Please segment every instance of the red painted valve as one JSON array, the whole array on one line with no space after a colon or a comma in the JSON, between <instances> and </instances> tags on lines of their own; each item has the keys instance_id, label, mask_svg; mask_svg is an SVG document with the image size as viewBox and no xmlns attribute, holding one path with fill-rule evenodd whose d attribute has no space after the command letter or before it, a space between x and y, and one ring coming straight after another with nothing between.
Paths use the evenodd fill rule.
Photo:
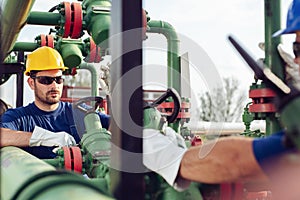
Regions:
<instances>
[{"instance_id":1,"label":"red painted valve","mask_svg":"<svg viewBox=\"0 0 300 200\"><path fill-rule=\"evenodd\" d=\"M253 113L272 113L276 112L276 110L275 106L272 101L276 95L271 89L267 88L262 88L260 89L254 89L249 91L249 98L252 98L252 105L249 106L249 111Z\"/></svg>"},{"instance_id":2,"label":"red painted valve","mask_svg":"<svg viewBox=\"0 0 300 200\"><path fill-rule=\"evenodd\" d=\"M64 163L65 169L73 171L80 173L82 173L82 158L81 151L79 147L63 147L64 155Z\"/></svg>"},{"instance_id":3,"label":"red painted valve","mask_svg":"<svg viewBox=\"0 0 300 200\"><path fill-rule=\"evenodd\" d=\"M71 37L73 39L77 39L81 37L82 29L82 18L83 20L82 13L81 3L72 2L70 5L70 2L63 2L64 12L65 19L64 28L63 38Z\"/></svg>"},{"instance_id":4,"label":"red painted valve","mask_svg":"<svg viewBox=\"0 0 300 200\"><path fill-rule=\"evenodd\" d=\"M189 111L190 105L190 103L188 102L181 102L181 105L179 114L177 115L177 119L180 119L184 121L184 122L188 122L191 116ZM174 104L173 102L162 102L157 108L161 113L165 113L167 115L173 112Z\"/></svg>"},{"instance_id":5,"label":"red painted valve","mask_svg":"<svg viewBox=\"0 0 300 200\"><path fill-rule=\"evenodd\" d=\"M40 45L43 46L47 46L53 48L54 48L54 39L52 35L47 35L41 34L40 37Z\"/></svg>"},{"instance_id":6,"label":"red painted valve","mask_svg":"<svg viewBox=\"0 0 300 200\"><path fill-rule=\"evenodd\" d=\"M98 63L101 61L101 53L100 49L101 51L100 47L97 46L93 40L91 36L89 39L90 45L90 52L87 58L88 58L87 61L87 62L91 62Z\"/></svg>"},{"instance_id":7,"label":"red painted valve","mask_svg":"<svg viewBox=\"0 0 300 200\"><path fill-rule=\"evenodd\" d=\"M199 135L195 135L191 141L191 145L193 146L197 146L202 144L202 140L200 136Z\"/></svg>"}]
</instances>

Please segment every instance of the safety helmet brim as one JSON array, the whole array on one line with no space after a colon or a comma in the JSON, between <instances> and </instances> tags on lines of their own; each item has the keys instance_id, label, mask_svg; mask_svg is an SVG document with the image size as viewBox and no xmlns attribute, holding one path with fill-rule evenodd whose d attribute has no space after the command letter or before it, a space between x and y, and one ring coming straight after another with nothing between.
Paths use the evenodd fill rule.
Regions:
<instances>
[{"instance_id":1,"label":"safety helmet brim","mask_svg":"<svg viewBox=\"0 0 300 200\"><path fill-rule=\"evenodd\" d=\"M277 37L284 34L290 34L295 32L296 30L293 29L295 28L286 28L288 29L283 29L276 32L272 34L272 37Z\"/></svg>"},{"instance_id":2,"label":"safety helmet brim","mask_svg":"<svg viewBox=\"0 0 300 200\"><path fill-rule=\"evenodd\" d=\"M70 69L69 68L64 66L65 67L58 68L48 67L50 68L45 67L41 70L36 70L39 71L43 71L52 70L56 70L54 69L65 71L66 69ZM30 71L33 71L31 70L27 70L23 73L27 76L31 75L30 74Z\"/></svg>"},{"instance_id":3,"label":"safety helmet brim","mask_svg":"<svg viewBox=\"0 0 300 200\"><path fill-rule=\"evenodd\" d=\"M286 22L286 28L282 30L280 30L274 33L272 36L275 37L285 34L289 34L294 33L300 30L300 18L299 14L300 8L300 0L293 0L290 5L288 10Z\"/></svg>"}]
</instances>

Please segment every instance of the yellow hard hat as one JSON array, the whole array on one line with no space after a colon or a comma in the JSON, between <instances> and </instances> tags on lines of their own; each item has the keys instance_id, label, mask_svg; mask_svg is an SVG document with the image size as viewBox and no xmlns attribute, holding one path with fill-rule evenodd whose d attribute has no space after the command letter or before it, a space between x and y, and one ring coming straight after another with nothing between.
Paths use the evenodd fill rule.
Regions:
<instances>
[{"instance_id":1,"label":"yellow hard hat","mask_svg":"<svg viewBox=\"0 0 300 200\"><path fill-rule=\"evenodd\" d=\"M62 58L58 51L52 48L45 46L42 47L38 48L31 53L27 55L25 75L29 76L30 75L30 71L35 70L39 71L46 70L59 69L64 70L69 68L65 66Z\"/></svg>"}]
</instances>

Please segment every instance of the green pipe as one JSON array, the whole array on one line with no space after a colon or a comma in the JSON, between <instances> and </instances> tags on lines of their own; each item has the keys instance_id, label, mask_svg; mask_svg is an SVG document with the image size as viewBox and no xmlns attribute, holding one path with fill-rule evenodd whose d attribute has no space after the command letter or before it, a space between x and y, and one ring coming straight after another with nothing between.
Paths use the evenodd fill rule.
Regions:
<instances>
[{"instance_id":1,"label":"green pipe","mask_svg":"<svg viewBox=\"0 0 300 200\"><path fill-rule=\"evenodd\" d=\"M82 2L82 5L83 11L84 9L86 13L84 17L84 22L85 22L84 26L89 33L92 37L96 45L100 46L102 51L103 50L108 48L108 44L109 30L111 22L110 12L111 6L111 1L109 0L86 0Z\"/></svg>"},{"instance_id":2,"label":"green pipe","mask_svg":"<svg viewBox=\"0 0 300 200\"><path fill-rule=\"evenodd\" d=\"M22 28L26 22L26 20L31 9L35 1L36 0L2 0L0 6L1 6L0 10L1 14L0 23L1 27L0 28L1 31L0 46L1 51L0 56L0 62L2 63L11 50Z\"/></svg>"},{"instance_id":3,"label":"green pipe","mask_svg":"<svg viewBox=\"0 0 300 200\"><path fill-rule=\"evenodd\" d=\"M63 161L64 160L55 158L53 159L42 159L43 161L50 165L55 167L56 168L63 168L61 167L63 162Z\"/></svg>"},{"instance_id":4,"label":"green pipe","mask_svg":"<svg viewBox=\"0 0 300 200\"><path fill-rule=\"evenodd\" d=\"M98 74L96 70L94 65L89 63L84 62L79 65L79 69L86 69L90 71L91 73L91 96L99 96L99 92L98 79Z\"/></svg>"},{"instance_id":5,"label":"green pipe","mask_svg":"<svg viewBox=\"0 0 300 200\"><path fill-rule=\"evenodd\" d=\"M277 46L281 41L280 37L272 37L272 34L280 29L281 29L281 4L280 0L265 0L265 62L266 66L270 68L274 74L283 80L285 76L283 62L277 50ZM278 119L274 113L267 115L266 120L266 135L271 134L280 130L280 124Z\"/></svg>"},{"instance_id":6,"label":"green pipe","mask_svg":"<svg viewBox=\"0 0 300 200\"><path fill-rule=\"evenodd\" d=\"M40 25L48 25L52 26L55 25L59 25L60 23L61 18L61 14L57 13L47 12L31 11L27 19L27 24Z\"/></svg>"},{"instance_id":7,"label":"green pipe","mask_svg":"<svg viewBox=\"0 0 300 200\"><path fill-rule=\"evenodd\" d=\"M296 97L288 102L282 109L281 112L281 121L284 126L287 127L287 130L285 131L287 135L288 140L285 141L286 144L292 146L290 145L297 147L297 149L300 149L299 130L300 132L299 122L298 117L299 119L299 112L300 98L298 97Z\"/></svg>"},{"instance_id":8,"label":"green pipe","mask_svg":"<svg viewBox=\"0 0 300 200\"><path fill-rule=\"evenodd\" d=\"M84 160L86 160L84 168L86 168L86 171L89 177L104 178L106 172L107 172L110 160L111 138L111 136L107 130L102 127L98 114L92 112L87 114L84 119L85 126L86 128L86 132L83 136L80 143L84 152L84 154L89 156Z\"/></svg>"},{"instance_id":9,"label":"green pipe","mask_svg":"<svg viewBox=\"0 0 300 200\"><path fill-rule=\"evenodd\" d=\"M8 200L12 199L17 200L30 200L34 199L39 200L62 199L71 199L75 200L88 199L94 200L99 199L113 199L104 195L98 188L91 184L81 176L68 172L58 172L54 167L49 165L41 160L18 148L10 146L1 148L1 200Z\"/></svg>"},{"instance_id":10,"label":"green pipe","mask_svg":"<svg viewBox=\"0 0 300 200\"><path fill-rule=\"evenodd\" d=\"M15 45L14 45L12 50L15 51L20 51L31 52L38 48L39 46L40 48L40 45L36 43L28 42L16 42Z\"/></svg>"},{"instance_id":11,"label":"green pipe","mask_svg":"<svg viewBox=\"0 0 300 200\"><path fill-rule=\"evenodd\" d=\"M179 40L177 34L174 29L169 23L161 21L155 20L150 20L147 25L151 28L146 32L163 34L167 39L168 51L168 87L174 88L181 96L181 71L179 61Z\"/></svg>"},{"instance_id":12,"label":"green pipe","mask_svg":"<svg viewBox=\"0 0 300 200\"><path fill-rule=\"evenodd\" d=\"M82 61L82 53L80 48L79 45L70 43L63 43L62 45L61 43L59 50L63 59L65 66L69 67L70 68L74 68L80 65Z\"/></svg>"}]
</instances>

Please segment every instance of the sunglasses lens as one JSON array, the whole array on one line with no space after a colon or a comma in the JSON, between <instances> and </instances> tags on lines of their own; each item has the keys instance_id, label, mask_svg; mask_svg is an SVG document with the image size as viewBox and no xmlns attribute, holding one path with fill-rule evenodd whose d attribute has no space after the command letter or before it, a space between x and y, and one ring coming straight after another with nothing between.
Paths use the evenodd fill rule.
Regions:
<instances>
[{"instance_id":1,"label":"sunglasses lens","mask_svg":"<svg viewBox=\"0 0 300 200\"><path fill-rule=\"evenodd\" d=\"M50 78L48 77L37 77L38 82L42 84L49 85L54 81Z\"/></svg>"},{"instance_id":2,"label":"sunglasses lens","mask_svg":"<svg viewBox=\"0 0 300 200\"><path fill-rule=\"evenodd\" d=\"M63 83L63 79L60 75L59 77L56 77L55 80L57 84L59 84Z\"/></svg>"},{"instance_id":3,"label":"sunglasses lens","mask_svg":"<svg viewBox=\"0 0 300 200\"><path fill-rule=\"evenodd\" d=\"M55 77L41 76L37 76L39 77L35 77L40 84L49 85L53 83L54 80L57 84L59 84L63 83L63 78L61 76Z\"/></svg>"}]
</instances>

